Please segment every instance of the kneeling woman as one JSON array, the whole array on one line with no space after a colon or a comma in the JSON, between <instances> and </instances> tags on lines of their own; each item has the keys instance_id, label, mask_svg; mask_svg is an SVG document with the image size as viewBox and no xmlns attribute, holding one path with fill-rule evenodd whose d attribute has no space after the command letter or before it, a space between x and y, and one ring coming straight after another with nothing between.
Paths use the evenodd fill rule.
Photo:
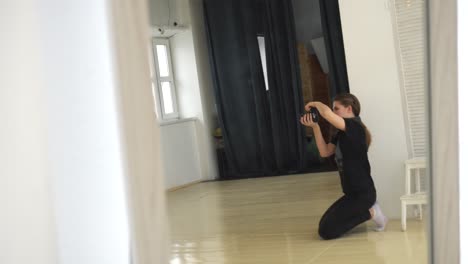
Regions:
<instances>
[{"instance_id":1,"label":"kneeling woman","mask_svg":"<svg viewBox=\"0 0 468 264\"><path fill-rule=\"evenodd\" d=\"M370 172L371 170L367 153L371 140L371 136L368 130L359 117L360 111L360 104L357 98L351 94L342 94L335 97L333 105L333 111L326 105L320 102L310 102L304 107L308 112L312 107L316 107L321 116L339 130L329 144L325 143L318 123L313 122L311 114L304 115L301 119L302 124L313 128L316 143L321 156L328 157L335 154L344 195L329 208L322 217L319 224L319 235L324 239L333 239L339 237L356 226L371 219L376 223L375 231L384 231L387 220L376 201L376 190Z\"/></svg>"}]
</instances>

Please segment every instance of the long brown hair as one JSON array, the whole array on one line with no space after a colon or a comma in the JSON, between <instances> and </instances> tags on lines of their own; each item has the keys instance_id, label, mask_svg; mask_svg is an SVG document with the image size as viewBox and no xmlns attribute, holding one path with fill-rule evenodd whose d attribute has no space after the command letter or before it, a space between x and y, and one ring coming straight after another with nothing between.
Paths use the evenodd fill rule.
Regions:
<instances>
[{"instance_id":1,"label":"long brown hair","mask_svg":"<svg viewBox=\"0 0 468 264\"><path fill-rule=\"evenodd\" d=\"M361 106L359 101L355 95L348 93L338 94L334 99L334 101L336 101L346 107L351 106L352 108L353 113L357 118L359 115L361 110ZM370 132L364 123L361 120L361 123L365 131L367 145L370 146L372 139L371 133Z\"/></svg>"}]
</instances>

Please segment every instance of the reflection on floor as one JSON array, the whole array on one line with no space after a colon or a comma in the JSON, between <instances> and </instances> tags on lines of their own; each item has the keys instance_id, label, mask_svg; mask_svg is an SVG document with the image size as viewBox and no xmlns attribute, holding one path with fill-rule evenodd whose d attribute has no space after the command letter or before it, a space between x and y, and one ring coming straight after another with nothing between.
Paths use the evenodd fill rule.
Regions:
<instances>
[{"instance_id":1,"label":"reflection on floor","mask_svg":"<svg viewBox=\"0 0 468 264\"><path fill-rule=\"evenodd\" d=\"M372 231L373 223L369 222L358 227L340 239L324 241L318 237L317 228L321 215L333 201L339 197L340 193L339 179L335 172L229 181L201 183L193 186L168 193L168 207L171 230L171 264L188 263L250 263L254 264L271 263L285 264L289 263L306 264L324 263L369 264L391 263L406 264L427 263L427 237L424 222L409 219L407 232L401 232L399 220L390 221L386 231L380 233Z\"/></svg>"}]
</instances>

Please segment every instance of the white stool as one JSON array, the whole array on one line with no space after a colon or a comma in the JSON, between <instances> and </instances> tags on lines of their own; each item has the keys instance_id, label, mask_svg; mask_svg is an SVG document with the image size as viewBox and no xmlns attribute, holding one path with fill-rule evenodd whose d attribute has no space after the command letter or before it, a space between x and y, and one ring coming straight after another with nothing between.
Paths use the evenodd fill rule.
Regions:
<instances>
[{"instance_id":1,"label":"white stool","mask_svg":"<svg viewBox=\"0 0 468 264\"><path fill-rule=\"evenodd\" d=\"M405 195L401 195L401 205L402 209L401 216L401 220L402 230L405 231L406 229L407 207L409 205L418 205L418 216L421 221L422 219L422 205L427 203L427 195L425 191L421 191L421 175L420 170L426 168L426 163L425 158L414 158L406 161L405 164ZM412 170L415 170L415 192L411 192L411 182Z\"/></svg>"}]
</instances>

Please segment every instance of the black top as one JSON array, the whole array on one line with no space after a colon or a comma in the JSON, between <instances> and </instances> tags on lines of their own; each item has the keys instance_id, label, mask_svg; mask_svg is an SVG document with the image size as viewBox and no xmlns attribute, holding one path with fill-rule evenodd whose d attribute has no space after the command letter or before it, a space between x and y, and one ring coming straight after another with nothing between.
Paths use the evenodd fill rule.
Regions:
<instances>
[{"instance_id":1,"label":"black top","mask_svg":"<svg viewBox=\"0 0 468 264\"><path fill-rule=\"evenodd\" d=\"M362 192L375 191L375 187L371 175L371 171L367 153L368 147L366 141L366 133L359 117L353 118L344 118L345 124L345 131L339 131L332 139L330 143L336 145L335 156L339 171L343 192L346 194L352 194L358 192Z\"/></svg>"}]
</instances>

